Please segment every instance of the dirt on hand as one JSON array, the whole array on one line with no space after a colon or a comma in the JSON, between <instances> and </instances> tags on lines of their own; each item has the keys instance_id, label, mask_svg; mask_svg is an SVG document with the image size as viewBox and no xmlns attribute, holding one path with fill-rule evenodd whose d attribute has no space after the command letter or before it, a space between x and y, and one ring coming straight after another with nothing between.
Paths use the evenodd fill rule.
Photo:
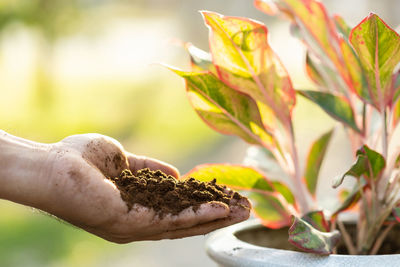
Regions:
<instances>
[{"instance_id":1,"label":"dirt on hand","mask_svg":"<svg viewBox=\"0 0 400 267\"><path fill-rule=\"evenodd\" d=\"M201 204L213 201L218 201L229 205L232 198L237 200L245 198L238 193L229 190L224 186L220 186L216 184L216 178L209 182L201 182L193 178L182 180L178 180L172 176L166 174L161 171L152 171L146 168L138 171L135 175L129 170L125 170L117 177L109 178L116 186L120 191L121 197L127 205L130 211L135 203L149 208L153 208L161 218L167 214L177 215L186 208L192 207L195 212Z\"/></svg>"}]
</instances>

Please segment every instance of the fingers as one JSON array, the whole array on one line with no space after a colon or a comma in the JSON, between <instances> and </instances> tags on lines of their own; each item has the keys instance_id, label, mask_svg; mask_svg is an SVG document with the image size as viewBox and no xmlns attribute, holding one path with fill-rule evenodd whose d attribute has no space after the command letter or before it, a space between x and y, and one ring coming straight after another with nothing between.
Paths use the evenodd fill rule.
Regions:
<instances>
[{"instance_id":1,"label":"fingers","mask_svg":"<svg viewBox=\"0 0 400 267\"><path fill-rule=\"evenodd\" d=\"M152 158L147 158L149 157L135 155L127 152L126 154L128 158L129 165L130 171L135 172L141 169L145 168L149 168L149 169L154 171L156 170L160 170L168 175L174 176L175 178L179 178L180 175L178 170L173 166L169 164Z\"/></svg>"},{"instance_id":2,"label":"fingers","mask_svg":"<svg viewBox=\"0 0 400 267\"><path fill-rule=\"evenodd\" d=\"M148 219L154 216L154 212L145 208L139 209L143 212L148 211L140 216L144 221L141 221L144 225L139 226L140 222L135 214L133 214L135 224L131 224L132 218L125 221L125 229L121 229L121 223L118 228L122 233L115 233L110 235L98 234L95 229L85 229L88 231L98 235L107 240L117 243L127 243L135 241L170 239L174 239L198 235L203 235L220 228L228 226L248 219L250 212L250 204L246 198L234 201L229 207L223 203L219 202L213 202L202 204L195 213L190 208L185 210L177 216L167 216L161 220L153 220L150 225ZM135 228L133 232L126 229L128 225Z\"/></svg>"},{"instance_id":3,"label":"fingers","mask_svg":"<svg viewBox=\"0 0 400 267\"><path fill-rule=\"evenodd\" d=\"M144 237L146 238L142 240L149 240L172 239L181 238L190 236L199 235L203 235L220 228L228 226L248 219L250 215L251 205L247 198L242 197L240 198L232 198L229 207L230 211L228 216L224 218L217 219L217 220L200 223L191 227L182 228L157 234L150 236ZM233 193L230 189L230 193Z\"/></svg>"},{"instance_id":4,"label":"fingers","mask_svg":"<svg viewBox=\"0 0 400 267\"><path fill-rule=\"evenodd\" d=\"M141 209L139 205L135 205L135 209L131 211L129 222L134 222L134 224L126 224L124 228L124 232L129 232L131 227L134 226L135 233L140 236L145 237L149 235L156 235L168 231L172 231L178 229L189 228L199 224L217 220L228 216L230 212L229 208L226 204L219 202L209 202L199 206L197 210L195 211L190 207L184 210L177 215L168 214L160 217L154 213L154 210L145 208ZM136 212L140 209L141 213ZM141 228L140 232L137 228Z\"/></svg>"},{"instance_id":5,"label":"fingers","mask_svg":"<svg viewBox=\"0 0 400 267\"><path fill-rule=\"evenodd\" d=\"M102 235L103 238L116 243L126 243L134 241L147 240L151 240L150 236L156 236L166 232L174 231L178 229L189 229L197 225L225 218L229 215L230 211L229 207L225 204L220 202L210 202L201 205L195 212L191 207L184 210L177 215L168 214L160 219L156 217L154 210L146 208L140 205L135 205L128 217L123 223L115 224L119 228L110 229L109 235ZM85 229L90 232L95 233L96 229Z\"/></svg>"},{"instance_id":6,"label":"fingers","mask_svg":"<svg viewBox=\"0 0 400 267\"><path fill-rule=\"evenodd\" d=\"M206 223L201 224L188 228L171 231L164 232L160 234L145 237L143 240L153 240L170 239L174 239L198 235L203 235L220 228L222 228L248 219L249 215L249 210L241 206L235 206L231 208L230 214L227 218L220 219Z\"/></svg>"},{"instance_id":7,"label":"fingers","mask_svg":"<svg viewBox=\"0 0 400 267\"><path fill-rule=\"evenodd\" d=\"M199 224L201 224L223 218L227 217L229 215L230 211L229 207L225 204L220 202L208 202L200 205L196 211L193 210L192 207L187 208L177 215L172 216L170 215L164 217L159 223L158 229L159 227L160 232L176 230L177 229L189 228Z\"/></svg>"}]
</instances>

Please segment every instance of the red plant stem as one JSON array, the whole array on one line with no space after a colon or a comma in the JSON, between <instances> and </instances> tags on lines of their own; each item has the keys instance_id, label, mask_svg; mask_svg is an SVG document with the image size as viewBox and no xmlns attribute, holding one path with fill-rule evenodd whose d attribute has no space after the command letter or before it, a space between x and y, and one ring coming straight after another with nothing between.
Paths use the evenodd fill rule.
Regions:
<instances>
[{"instance_id":1,"label":"red plant stem","mask_svg":"<svg viewBox=\"0 0 400 267\"><path fill-rule=\"evenodd\" d=\"M373 223L369 225L367 233L364 240L363 241L361 249L362 252L367 253L373 245L377 235L378 235L385 221L389 215L392 211L392 207L384 210L375 218L374 219Z\"/></svg>"},{"instance_id":2,"label":"red plant stem","mask_svg":"<svg viewBox=\"0 0 400 267\"><path fill-rule=\"evenodd\" d=\"M296 145L295 140L293 125L292 121L290 121L290 131L291 151L292 157L294 169L293 168L292 178L293 184L295 188L294 193L296 197L296 199L299 203L300 212L301 214L305 214L310 211L310 206L308 200L308 194L309 194L305 187L305 185L302 181L302 175L299 163L298 153Z\"/></svg>"},{"instance_id":3,"label":"red plant stem","mask_svg":"<svg viewBox=\"0 0 400 267\"><path fill-rule=\"evenodd\" d=\"M370 255L376 255L381 246L387 235L394 226L396 224L392 223L379 235L372 249L371 250Z\"/></svg>"},{"instance_id":4,"label":"red plant stem","mask_svg":"<svg viewBox=\"0 0 400 267\"><path fill-rule=\"evenodd\" d=\"M387 122L387 112L385 109L383 113L382 124L382 150L383 156L386 160L387 159L388 149L388 139Z\"/></svg>"},{"instance_id":5,"label":"red plant stem","mask_svg":"<svg viewBox=\"0 0 400 267\"><path fill-rule=\"evenodd\" d=\"M337 220L337 224L340 230L343 237L343 239L350 255L356 255L357 253L357 251L351 239L351 238L344 225L341 221Z\"/></svg>"}]
</instances>

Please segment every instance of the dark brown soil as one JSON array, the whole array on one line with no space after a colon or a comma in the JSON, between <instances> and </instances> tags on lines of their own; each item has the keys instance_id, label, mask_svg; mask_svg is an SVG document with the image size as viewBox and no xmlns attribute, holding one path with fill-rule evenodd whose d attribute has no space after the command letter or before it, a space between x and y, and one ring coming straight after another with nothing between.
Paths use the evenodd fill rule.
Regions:
<instances>
[{"instance_id":1,"label":"dark brown soil","mask_svg":"<svg viewBox=\"0 0 400 267\"><path fill-rule=\"evenodd\" d=\"M301 251L294 246L288 242L288 229L287 227L280 229L269 229L260 225L255 227L240 231L235 234L237 238L245 242L255 245L265 247L280 249L296 251ZM388 235L377 254L379 255L390 254L400 254L400 226L398 227L394 227ZM355 224L346 224L346 228L351 236L353 241L355 240L356 228ZM348 255L348 252L342 240L338 246L337 253L340 254Z\"/></svg>"},{"instance_id":2,"label":"dark brown soil","mask_svg":"<svg viewBox=\"0 0 400 267\"><path fill-rule=\"evenodd\" d=\"M149 208L153 208L161 218L167 214L176 215L188 207L192 207L194 211L198 210L199 206L204 203L212 201L217 201L222 202L228 205L232 198L239 199L244 198L239 194L226 189L226 187L217 185L215 179L210 182L201 182L193 178L179 181L175 178L160 171L152 171L148 169L143 169L138 171L135 175L128 170L124 170L118 177L110 178L120 191L121 197L126 203L130 211L132 206L136 203Z\"/></svg>"}]
</instances>

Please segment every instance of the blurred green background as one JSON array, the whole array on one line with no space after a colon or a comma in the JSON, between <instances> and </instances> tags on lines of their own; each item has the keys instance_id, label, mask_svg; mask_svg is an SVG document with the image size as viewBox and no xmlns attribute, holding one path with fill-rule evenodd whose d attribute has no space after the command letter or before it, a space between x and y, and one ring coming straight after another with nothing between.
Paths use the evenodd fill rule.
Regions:
<instances>
[{"instance_id":1,"label":"blurred green background","mask_svg":"<svg viewBox=\"0 0 400 267\"><path fill-rule=\"evenodd\" d=\"M209 162L242 162L247 145L235 138L219 135L206 127L187 103L182 80L156 63L163 62L184 68L188 66L188 59L183 49L175 45L175 40L190 41L203 49L207 49L207 31L197 10L206 9L230 15L245 16L261 20L270 28L272 46L277 52L287 67L297 88L306 88L311 86L303 71L303 49L298 41L289 36L287 22L263 15L252 6L252 1L242 0L113 0L0 0L0 128L15 135L41 142L56 142L71 134L95 132L111 136L120 141L128 151L161 159L175 165L184 173L197 164ZM10 202L0 201L0 266L189 266L214 266L203 251L203 236L174 241L150 242L140 242L126 245L115 245L67 225L37 211ZM334 1L324 1L334 12L341 13L353 26L373 9L393 26L398 25L399 3L393 0L381 1ZM298 138L307 143L333 124L328 118L303 100L298 100L303 111L295 113ZM306 147L302 145L300 149L304 154ZM178 253L186 256L179 258Z\"/></svg>"}]
</instances>

